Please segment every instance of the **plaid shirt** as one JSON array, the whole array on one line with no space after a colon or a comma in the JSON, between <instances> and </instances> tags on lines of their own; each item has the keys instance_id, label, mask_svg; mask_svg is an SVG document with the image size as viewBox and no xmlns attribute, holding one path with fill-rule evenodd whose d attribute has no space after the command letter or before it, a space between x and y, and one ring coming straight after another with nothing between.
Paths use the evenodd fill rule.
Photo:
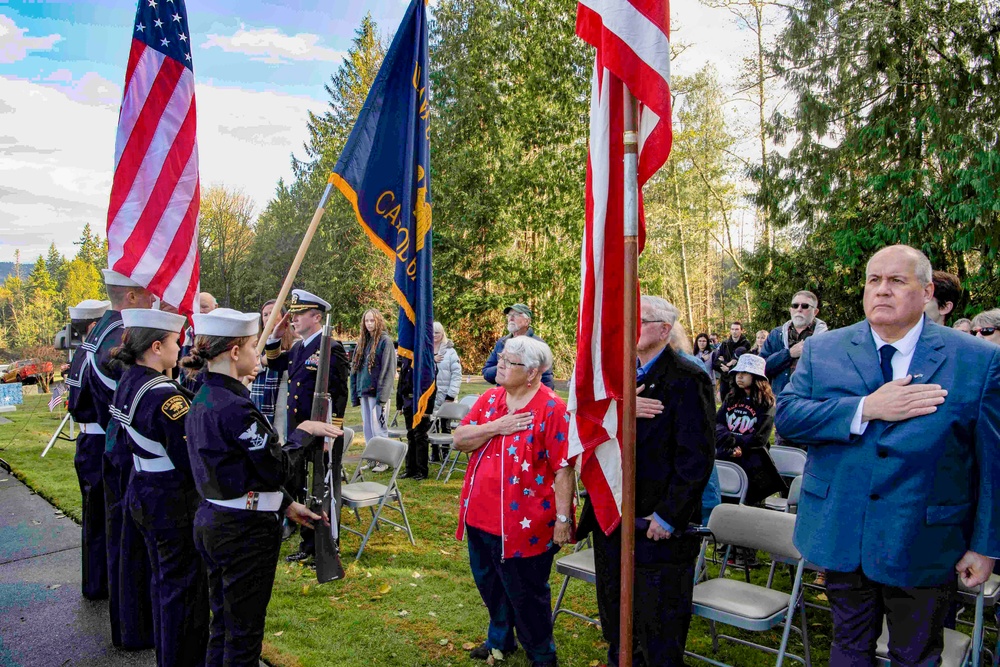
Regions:
<instances>
[{"instance_id":1,"label":"plaid shirt","mask_svg":"<svg viewBox=\"0 0 1000 667\"><path fill-rule=\"evenodd\" d=\"M275 413L275 407L279 390L280 374L275 370L265 367L263 371L257 375L250 387L251 400L258 409L267 419L273 425Z\"/></svg>"}]
</instances>

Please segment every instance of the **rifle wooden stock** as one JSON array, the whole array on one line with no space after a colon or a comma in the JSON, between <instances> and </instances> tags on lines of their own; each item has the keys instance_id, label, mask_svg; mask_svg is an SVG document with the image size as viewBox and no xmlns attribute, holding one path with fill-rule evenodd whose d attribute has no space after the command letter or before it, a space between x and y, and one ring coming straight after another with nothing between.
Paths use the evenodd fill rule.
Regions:
<instances>
[{"instance_id":1,"label":"rifle wooden stock","mask_svg":"<svg viewBox=\"0 0 1000 667\"><path fill-rule=\"evenodd\" d=\"M343 451L343 436L339 436L331 445L329 469L333 474L328 476L327 458L322 439L317 443L313 443L309 459L311 470L309 477L310 489L308 505L313 512L322 515L325 511L333 528L329 528L321 522L315 527L315 559L318 584L345 577L339 553L339 544L332 531L339 529L339 495L340 469ZM330 366L331 330L328 317L322 332L315 388L311 413L311 420L331 423L331 402L328 390ZM332 423L340 428L343 424L343 418L333 418Z\"/></svg>"}]
</instances>

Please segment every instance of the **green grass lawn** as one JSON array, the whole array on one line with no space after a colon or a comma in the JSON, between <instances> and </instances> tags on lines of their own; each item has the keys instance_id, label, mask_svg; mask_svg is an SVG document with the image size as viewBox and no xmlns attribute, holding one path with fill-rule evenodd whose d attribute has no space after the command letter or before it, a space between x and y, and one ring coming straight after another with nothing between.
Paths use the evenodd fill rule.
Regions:
<instances>
[{"instance_id":1,"label":"green grass lawn","mask_svg":"<svg viewBox=\"0 0 1000 667\"><path fill-rule=\"evenodd\" d=\"M283 666L472 665L462 645L478 644L484 639L489 617L470 575L466 545L454 540L461 476L455 475L449 483L401 481L400 486L417 542L412 547L403 533L387 526L374 534L359 563L353 560L360 539L348 533L341 539L347 579L318 586L311 569L279 561L274 592L268 611L264 656L270 664ZM9 462L18 477L70 516L79 519L81 503L73 465L73 443L60 441L44 459L38 457L64 413L47 411L47 396L26 396L24 406L6 415L13 423L0 426L0 457ZM583 667L604 663L606 648L599 629L563 614L556 621L555 638L561 665ZM809 621L814 664L827 664L831 620L827 612L810 610ZM773 665L775 657L724 641L717 657L741 667ZM593 617L597 612L594 586L572 580L565 605ZM705 655L712 650L706 622L694 619L687 647ZM752 637L776 647L781 635L776 631ZM517 667L529 665L521 651L505 663ZM463 394L482 392L485 384L463 384ZM360 423L359 411L351 409L346 416L346 424ZM554 598L563 580L553 570L551 582ZM779 573L777 587L789 590L788 572ZM282 557L298 545L297 535L283 546ZM763 583L767 573L764 567L754 569L754 580ZM801 644L793 633L790 650L801 654ZM357 524L352 513L343 513L346 525ZM360 436L349 454L360 454Z\"/></svg>"}]
</instances>

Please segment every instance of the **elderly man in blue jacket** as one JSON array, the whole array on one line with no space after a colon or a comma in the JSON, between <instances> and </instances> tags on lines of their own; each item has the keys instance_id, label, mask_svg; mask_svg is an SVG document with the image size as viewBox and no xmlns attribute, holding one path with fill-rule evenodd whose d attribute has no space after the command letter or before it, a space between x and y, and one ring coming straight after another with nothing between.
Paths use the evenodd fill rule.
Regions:
<instances>
[{"instance_id":1,"label":"elderly man in blue jacket","mask_svg":"<svg viewBox=\"0 0 1000 667\"><path fill-rule=\"evenodd\" d=\"M533 317L531 309L527 305L520 303L515 303L503 311L507 321L508 335L498 340L482 371L483 378L491 384L496 384L497 367L499 356L502 352L507 341L511 338L524 335L538 339L530 325ZM552 369L548 369L543 373L540 382L551 389L554 389Z\"/></svg>"},{"instance_id":2,"label":"elderly man in blue jacket","mask_svg":"<svg viewBox=\"0 0 1000 667\"><path fill-rule=\"evenodd\" d=\"M835 626L830 658L831 667L874 666L876 644L885 614L890 629L889 648L894 666L938 666L943 645L943 625L958 578L971 587L988 579L1000 548L1000 348L926 320L922 308L933 297L932 266L922 252L907 246L890 246L876 253L868 262L864 295L865 321L809 339L791 381L779 397L776 424L786 438L809 445L794 541L805 558L827 570L827 591Z\"/></svg>"}]
</instances>

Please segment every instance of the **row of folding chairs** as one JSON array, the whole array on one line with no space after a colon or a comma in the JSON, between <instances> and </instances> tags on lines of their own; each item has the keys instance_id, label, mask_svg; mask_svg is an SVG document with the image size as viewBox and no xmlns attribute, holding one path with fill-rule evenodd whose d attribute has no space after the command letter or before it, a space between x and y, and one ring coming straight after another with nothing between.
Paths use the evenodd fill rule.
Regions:
<instances>
[{"instance_id":1,"label":"row of folding chairs","mask_svg":"<svg viewBox=\"0 0 1000 667\"><path fill-rule=\"evenodd\" d=\"M439 431L439 424L459 421L465 417L480 395L466 395L456 402L446 402L431 416L432 426L428 437L429 443L447 452L441 459L435 479L440 480L444 475L444 482L448 482L455 471L464 473L467 467L460 465L460 460L464 455L466 465L468 460L468 454L456 450L452 447L453 441L451 434ZM394 438L405 439L407 432L405 428L400 428L398 424L402 411L397 411L388 430L389 437Z\"/></svg>"}]
</instances>

